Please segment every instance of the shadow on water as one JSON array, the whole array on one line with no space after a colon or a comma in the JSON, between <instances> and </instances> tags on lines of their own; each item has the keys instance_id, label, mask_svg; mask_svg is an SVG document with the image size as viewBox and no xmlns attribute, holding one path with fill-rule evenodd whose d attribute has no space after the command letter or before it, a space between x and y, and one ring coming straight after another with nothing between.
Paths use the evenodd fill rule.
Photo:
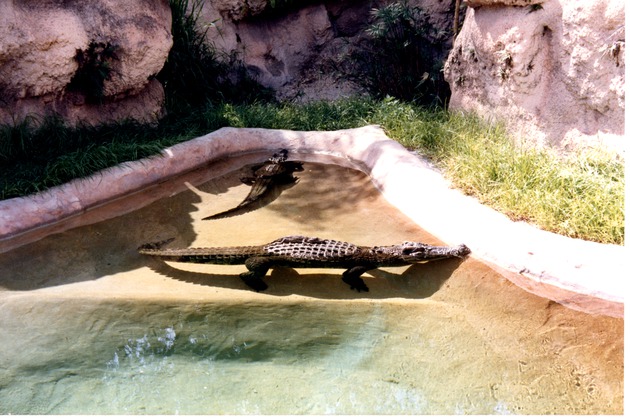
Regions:
<instances>
[{"instance_id":1,"label":"shadow on water","mask_svg":"<svg viewBox=\"0 0 630 420\"><path fill-rule=\"evenodd\" d=\"M273 206L273 210L277 213L280 218L291 220L302 220L300 216L307 212L309 218L308 223L314 228L323 228L329 224L331 219L342 214L356 214L358 208L366 206L375 200L380 198L369 177L357 170L330 165L305 165L306 176L302 177L296 187L283 193L283 206Z\"/></svg>"},{"instance_id":2,"label":"shadow on water","mask_svg":"<svg viewBox=\"0 0 630 420\"><path fill-rule=\"evenodd\" d=\"M182 192L175 198L171 197L160 200L155 204L126 215L113 219L55 234L38 241L4 253L0 254L0 286L12 290L30 290L85 281L132 270L143 265L142 259L138 258L137 247L144 242L150 241L156 236L165 234L179 238L181 242L192 243L196 237L192 224L190 213L196 210L195 204L199 202L198 197L189 192Z\"/></svg>"},{"instance_id":3,"label":"shadow on water","mask_svg":"<svg viewBox=\"0 0 630 420\"><path fill-rule=\"evenodd\" d=\"M221 195L242 184L240 178L251 175L251 159L260 158L257 154L244 159L245 165L234 165L223 161L215 162L206 167L158 184L131 197L109 203L104 206L91 210L89 215L80 215L93 223L50 235L40 240L0 254L0 288L11 290L31 290L91 280L101 277L129 271L145 265L146 259L138 255L137 249L141 244L154 241L158 238L176 237L181 246L191 245L198 235L193 226L193 214L198 212L203 197L193 185L203 185L202 194L214 197ZM130 200L132 207L145 202L151 203L133 212L124 211ZM224 173L209 180L217 170ZM112 218L111 213L123 215Z\"/></svg>"},{"instance_id":4,"label":"shadow on water","mask_svg":"<svg viewBox=\"0 0 630 420\"><path fill-rule=\"evenodd\" d=\"M177 238L177 247L188 247L206 232L209 238L228 238L233 242L227 245L263 243L267 240L253 239L268 226L282 229L296 226L278 237L290 234L307 234L315 237L325 228L334 233L343 224L349 224L354 231L370 230L380 221L380 215L371 225L366 216L372 204L381 198L368 177L358 171L334 165L304 164L304 172L298 173L299 181L265 208L266 212L259 223L260 211L219 221L204 221L196 220L230 207L244 198L250 187L242 184L240 179L251 175L251 162L209 180L210 168L205 168L161 186L175 191L185 183L188 188L127 214L53 235L13 250L0 254L0 287L10 290L32 290L92 280L127 272L148 265L158 273L177 280L195 284L248 290L237 275L208 274L176 269L137 252L138 245L170 237ZM459 262L439 261L424 265L411 267L401 274L393 274L385 270L373 270L374 279L364 275L370 289L370 298L399 296L426 297L437 291ZM292 270L277 268L266 277L270 288L263 293L279 295L298 294L329 298L333 297L350 299L368 296L350 290L341 280L339 273L298 274ZM242 244L237 242L244 231L248 237ZM388 240L383 243L360 243L364 245L389 245ZM423 240L415 237L404 237L403 240ZM214 243L207 246L221 246L225 243ZM107 208L98 211L108 212Z\"/></svg>"}]
</instances>

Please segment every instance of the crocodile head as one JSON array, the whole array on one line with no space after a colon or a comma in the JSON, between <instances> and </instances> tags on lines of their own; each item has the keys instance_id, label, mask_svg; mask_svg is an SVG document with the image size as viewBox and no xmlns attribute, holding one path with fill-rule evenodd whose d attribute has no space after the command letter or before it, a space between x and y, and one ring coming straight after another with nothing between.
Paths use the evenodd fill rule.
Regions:
<instances>
[{"instance_id":1,"label":"crocodile head","mask_svg":"<svg viewBox=\"0 0 630 420\"><path fill-rule=\"evenodd\" d=\"M271 163L280 163L286 161L286 160L288 156L288 150L286 149L280 149L278 152L274 153L274 154L268 161Z\"/></svg>"},{"instance_id":2,"label":"crocodile head","mask_svg":"<svg viewBox=\"0 0 630 420\"><path fill-rule=\"evenodd\" d=\"M442 247L438 246L432 246L424 243L414 242L404 242L400 245L396 245L388 247L380 247L380 252L386 253L401 258L404 262L415 263L437 259L455 257L462 258L471 252L469 248L464 244L454 247L450 247L446 246Z\"/></svg>"}]
</instances>

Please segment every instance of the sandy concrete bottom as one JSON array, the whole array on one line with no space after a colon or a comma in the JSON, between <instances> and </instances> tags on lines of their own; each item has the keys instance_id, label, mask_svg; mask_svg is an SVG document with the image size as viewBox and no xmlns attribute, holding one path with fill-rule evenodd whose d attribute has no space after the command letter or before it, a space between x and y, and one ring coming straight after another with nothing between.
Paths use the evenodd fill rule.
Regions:
<instances>
[{"instance_id":1,"label":"sandy concrete bottom","mask_svg":"<svg viewBox=\"0 0 630 420\"><path fill-rule=\"evenodd\" d=\"M484 264L472 258L373 271L363 277L371 292L357 294L340 281L341 270L303 270L275 269L268 278L269 289L262 294L248 290L237 275L244 267L166 263L138 255L135 249L143 243L176 236L173 247L260 244L286 235L299 234L350 241L362 245L387 245L409 240L441 244L386 202L363 173L343 167L306 163L298 184L284 191L277 200L257 211L229 219L206 221L200 219L238 204L250 189L237 180L247 172L243 168L207 181L208 169L186 175L159 187L185 190L122 216L65 231L0 255L0 414L135 414L259 414L484 414L495 413L536 414L621 414L623 410L623 319L577 312L522 290ZM130 204L118 201L85 216L97 220ZM147 191L142 199L158 192Z\"/></svg>"}]
</instances>

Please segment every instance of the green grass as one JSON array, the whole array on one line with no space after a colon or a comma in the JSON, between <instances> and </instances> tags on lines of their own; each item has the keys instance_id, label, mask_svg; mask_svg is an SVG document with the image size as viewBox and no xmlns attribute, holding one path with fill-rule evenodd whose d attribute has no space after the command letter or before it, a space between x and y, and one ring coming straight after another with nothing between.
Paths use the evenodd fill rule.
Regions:
<instances>
[{"instance_id":1,"label":"green grass","mask_svg":"<svg viewBox=\"0 0 630 420\"><path fill-rule=\"evenodd\" d=\"M47 121L37 129L27 123L0 127L0 200L44 190L70 180L87 176L121 162L137 159L157 153L163 148L226 126L306 130L335 130L373 124L380 124L391 137L410 149L417 150L431 159L458 188L516 220L523 220L547 230L567 236L606 243L624 244L624 163L620 158L600 152L584 152L563 158L549 151L536 150L516 145L501 125L491 125L472 115L448 113L442 110L429 110L394 100L353 99L335 102L322 102L305 105L260 103L246 104L207 104L186 114L167 117L156 126L142 126L133 122L97 127L68 128L55 119Z\"/></svg>"},{"instance_id":2,"label":"green grass","mask_svg":"<svg viewBox=\"0 0 630 420\"><path fill-rule=\"evenodd\" d=\"M477 116L442 112L436 113L393 102L382 107L375 120L385 127L389 135L407 147L418 150L432 159L457 188L507 215L513 220L526 221L543 229L567 236L606 243L624 244L624 162L620 157L600 150L585 150L563 157L551 150L535 149L516 144L502 125L486 123Z\"/></svg>"}]
</instances>

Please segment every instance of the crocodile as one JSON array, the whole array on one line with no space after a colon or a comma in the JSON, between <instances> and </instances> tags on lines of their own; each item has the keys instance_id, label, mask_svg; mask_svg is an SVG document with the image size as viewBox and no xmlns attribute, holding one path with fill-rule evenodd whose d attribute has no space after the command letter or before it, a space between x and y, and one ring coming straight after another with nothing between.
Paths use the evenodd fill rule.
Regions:
<instances>
[{"instance_id":1,"label":"crocodile","mask_svg":"<svg viewBox=\"0 0 630 420\"><path fill-rule=\"evenodd\" d=\"M203 218L203 220L215 220L234 216L244 214L257 209L275 200L281 193L285 189L297 183L298 178L293 176L293 172L303 171L302 162L292 161L287 161L288 153L287 149L281 149L265 162L252 168L253 172L253 177L247 177L241 178L241 182L252 187L246 198L234 208Z\"/></svg>"},{"instance_id":2,"label":"crocodile","mask_svg":"<svg viewBox=\"0 0 630 420\"><path fill-rule=\"evenodd\" d=\"M272 266L286 266L294 268L345 268L341 278L353 291L370 291L360 276L367 271L381 267L404 266L452 257L463 258L472 251L464 244L455 247L435 246L417 242L404 242L400 245L365 247L341 241L294 235L282 237L264 245L225 247L165 249L161 248L175 239L142 245L137 251L141 254L155 256L167 261L231 265L245 265L248 271L240 274L240 278L250 287L258 292L267 289L267 284L262 280Z\"/></svg>"}]
</instances>

